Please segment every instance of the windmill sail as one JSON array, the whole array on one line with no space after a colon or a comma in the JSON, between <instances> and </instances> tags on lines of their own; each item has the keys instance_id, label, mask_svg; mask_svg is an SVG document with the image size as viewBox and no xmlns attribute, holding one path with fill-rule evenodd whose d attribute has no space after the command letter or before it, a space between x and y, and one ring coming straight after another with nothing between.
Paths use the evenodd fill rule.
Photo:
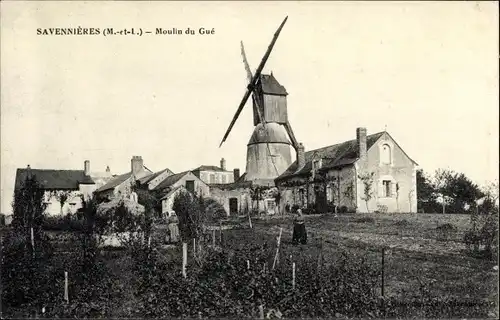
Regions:
<instances>
[{"instance_id":1,"label":"windmill sail","mask_svg":"<svg viewBox=\"0 0 500 320\"><path fill-rule=\"evenodd\" d=\"M260 111L261 109L261 105L262 105L258 95L255 90L253 90L252 99L253 103L254 111L257 115L258 119L259 122L264 123L263 118ZM243 43L241 40L241 53L247 74L248 81L251 82L253 77L245 52Z\"/></svg>"},{"instance_id":2,"label":"windmill sail","mask_svg":"<svg viewBox=\"0 0 500 320\"><path fill-rule=\"evenodd\" d=\"M253 75L245 93L231 122L221 142L219 147L224 143L233 127L242 110L254 88L268 59L276 41L283 27L286 22L288 17L286 17L281 24L275 33L271 42L254 75Z\"/></svg>"}]
</instances>

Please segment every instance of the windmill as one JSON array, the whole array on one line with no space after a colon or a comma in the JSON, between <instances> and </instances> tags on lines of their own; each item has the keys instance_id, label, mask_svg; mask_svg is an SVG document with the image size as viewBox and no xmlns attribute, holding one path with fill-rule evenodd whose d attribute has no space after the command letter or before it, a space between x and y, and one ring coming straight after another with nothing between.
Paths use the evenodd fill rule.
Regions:
<instances>
[{"instance_id":1,"label":"windmill","mask_svg":"<svg viewBox=\"0 0 500 320\"><path fill-rule=\"evenodd\" d=\"M287 117L287 107L286 98L288 94L285 88L279 84L272 73L270 75L262 74L263 69L268 59L276 41L288 17L286 17L277 30L266 52L254 74L252 74L244 49L243 42L241 42L241 52L249 84L241 102L222 140L220 146L224 143L247 101L252 95L254 131L247 145L247 159L245 180L267 185L274 184L274 179L286 170L291 164L290 145L297 151L299 145L296 140Z\"/></svg>"}]
</instances>

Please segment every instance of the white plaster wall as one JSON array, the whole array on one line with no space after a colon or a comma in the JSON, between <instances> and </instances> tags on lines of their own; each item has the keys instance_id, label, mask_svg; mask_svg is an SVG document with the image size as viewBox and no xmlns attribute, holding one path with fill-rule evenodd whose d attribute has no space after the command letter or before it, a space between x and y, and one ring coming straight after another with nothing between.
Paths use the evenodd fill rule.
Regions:
<instances>
[{"instance_id":1,"label":"white plaster wall","mask_svg":"<svg viewBox=\"0 0 500 320\"><path fill-rule=\"evenodd\" d=\"M49 216L61 216L61 204L58 199L54 192L59 193L64 192L68 194L68 198L62 207L62 215L71 214L75 214L79 208L81 208L83 203L81 197L82 193L79 191L45 191L44 198L44 202L47 206L45 210L45 214Z\"/></svg>"},{"instance_id":2,"label":"white plaster wall","mask_svg":"<svg viewBox=\"0 0 500 320\"><path fill-rule=\"evenodd\" d=\"M417 196L416 185L416 165L403 151L388 134L384 134L367 152L366 164L359 161L356 165L359 174L362 172L374 172L373 197L368 203L369 211L371 212L386 207L388 212L417 212L416 200ZM364 186L360 179L358 179L357 187L358 191L357 199L358 203L358 211L363 212L367 212L366 203L363 199L364 195ZM390 145L391 151L391 164L383 164L380 159L381 151L384 144ZM393 182L392 187L392 194L389 198L384 196L384 191L383 180L390 180ZM396 196L396 183L399 183L399 197Z\"/></svg>"}]
</instances>

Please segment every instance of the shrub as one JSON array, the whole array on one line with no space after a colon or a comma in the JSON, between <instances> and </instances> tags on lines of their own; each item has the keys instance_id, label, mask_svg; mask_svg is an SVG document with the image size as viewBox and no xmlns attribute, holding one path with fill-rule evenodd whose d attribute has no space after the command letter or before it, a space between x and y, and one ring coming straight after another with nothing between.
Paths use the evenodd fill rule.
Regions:
<instances>
[{"instance_id":1,"label":"shrub","mask_svg":"<svg viewBox=\"0 0 500 320\"><path fill-rule=\"evenodd\" d=\"M85 227L83 220L79 220L74 217L68 215L63 217L59 216L49 217L45 217L42 226L43 229L49 231L83 231Z\"/></svg>"},{"instance_id":2,"label":"shrub","mask_svg":"<svg viewBox=\"0 0 500 320\"><path fill-rule=\"evenodd\" d=\"M207 216L207 220L211 221L212 222L217 222L227 217L227 214L224 208L220 203L213 199L209 198L205 199L204 200L204 204Z\"/></svg>"}]
</instances>

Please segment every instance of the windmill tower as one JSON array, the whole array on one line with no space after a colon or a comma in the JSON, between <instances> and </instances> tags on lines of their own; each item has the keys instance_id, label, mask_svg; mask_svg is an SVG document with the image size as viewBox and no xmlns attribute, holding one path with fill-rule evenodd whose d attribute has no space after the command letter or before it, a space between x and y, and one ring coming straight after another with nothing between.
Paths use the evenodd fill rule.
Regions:
<instances>
[{"instance_id":1,"label":"windmill tower","mask_svg":"<svg viewBox=\"0 0 500 320\"><path fill-rule=\"evenodd\" d=\"M292 163L290 146L297 151L298 145L287 117L287 91L276 79L273 74L262 74L262 71L282 28L286 22L287 16L276 32L268 48L255 73L252 73L245 54L243 43L241 43L241 50L249 84L246 92L222 140L221 145L226 139L248 99L252 95L254 129L247 146L247 156L245 180L250 181L257 185L274 185L274 179L284 172Z\"/></svg>"}]
</instances>

